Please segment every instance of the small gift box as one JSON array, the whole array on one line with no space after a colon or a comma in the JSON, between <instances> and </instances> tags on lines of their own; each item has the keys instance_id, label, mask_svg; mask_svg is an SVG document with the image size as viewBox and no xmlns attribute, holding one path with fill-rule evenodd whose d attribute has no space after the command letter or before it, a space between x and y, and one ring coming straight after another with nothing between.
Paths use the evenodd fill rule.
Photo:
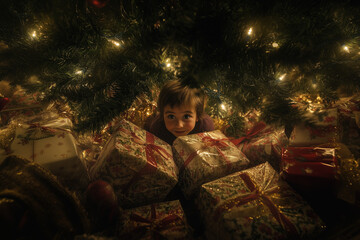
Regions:
<instances>
[{"instance_id":1,"label":"small gift box","mask_svg":"<svg viewBox=\"0 0 360 240\"><path fill-rule=\"evenodd\" d=\"M125 208L135 207L164 200L166 196L178 182L178 170L173 158L171 146L154 135L140 128L128 121L122 120L117 127L114 133L107 142L101 152L99 157L90 170L90 176L93 180L102 179L111 184L117 196L120 205Z\"/></svg>"},{"instance_id":2,"label":"small gift box","mask_svg":"<svg viewBox=\"0 0 360 240\"><path fill-rule=\"evenodd\" d=\"M188 224L183 210L179 200L173 200L175 201L161 202L122 211L122 216L118 226L118 235L120 239L146 239L150 240L163 239L184 239L182 240L192 239L191 233L191 229Z\"/></svg>"},{"instance_id":3,"label":"small gift box","mask_svg":"<svg viewBox=\"0 0 360 240\"><path fill-rule=\"evenodd\" d=\"M341 135L341 131L340 127L338 123L338 108L330 108L332 109L319 110L314 113L308 113L304 117L308 119L312 124L308 124L302 123L295 126L290 136L289 141L289 146L311 146L320 144L329 143L339 142Z\"/></svg>"},{"instance_id":4,"label":"small gift box","mask_svg":"<svg viewBox=\"0 0 360 240\"><path fill-rule=\"evenodd\" d=\"M336 154L336 149L333 147L288 147L283 149L281 163L281 175L288 181L301 186L312 187L329 186L329 183L333 183L336 179L337 167L338 162Z\"/></svg>"},{"instance_id":5,"label":"small gift box","mask_svg":"<svg viewBox=\"0 0 360 240\"><path fill-rule=\"evenodd\" d=\"M263 163L255 167L232 174L222 178L202 185L197 203L201 216L205 223L205 233L208 239L301 239L310 239L320 233L324 226L323 222L308 204L283 181L269 163Z\"/></svg>"},{"instance_id":6,"label":"small gift box","mask_svg":"<svg viewBox=\"0 0 360 240\"><path fill-rule=\"evenodd\" d=\"M279 129L275 129L269 126L262 122L259 122L251 128L245 135L237 139L231 140L246 156L250 162L249 167L255 166L262 163L266 161L270 163L274 168L275 170L279 171L280 167L281 152L282 148L288 146L288 139L283 128Z\"/></svg>"},{"instance_id":7,"label":"small gift box","mask_svg":"<svg viewBox=\"0 0 360 240\"><path fill-rule=\"evenodd\" d=\"M216 129L216 131L207 132L183 136L179 137L174 141L173 146L175 160L179 168L180 168L179 183L185 197L190 198L194 195L202 184L227 175L234 172L246 168L249 163L249 161L243 153L220 131Z\"/></svg>"},{"instance_id":8,"label":"small gift box","mask_svg":"<svg viewBox=\"0 0 360 240\"><path fill-rule=\"evenodd\" d=\"M48 169L66 186L73 190L80 189L85 189L89 182L89 178L85 166L79 157L75 137L71 134L72 122L66 118L60 118L40 121L39 118L34 119L21 123L16 124L14 136L13 140L5 150L3 157L9 155L17 155L27 159Z\"/></svg>"}]
</instances>

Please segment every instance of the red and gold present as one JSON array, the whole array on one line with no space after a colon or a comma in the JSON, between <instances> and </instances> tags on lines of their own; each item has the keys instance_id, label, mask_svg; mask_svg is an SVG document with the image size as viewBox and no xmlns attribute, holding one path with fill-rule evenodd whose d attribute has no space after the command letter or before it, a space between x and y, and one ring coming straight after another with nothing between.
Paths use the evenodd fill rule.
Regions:
<instances>
[{"instance_id":1,"label":"red and gold present","mask_svg":"<svg viewBox=\"0 0 360 240\"><path fill-rule=\"evenodd\" d=\"M111 137L107 142L102 150L98 159L90 169L90 176L93 180L100 179L104 180L112 185L117 196L120 206L127 208L139 206L164 200L166 196L178 182L178 170L173 158L171 146L154 135L142 129L128 121L122 120Z\"/></svg>"},{"instance_id":2,"label":"red and gold present","mask_svg":"<svg viewBox=\"0 0 360 240\"><path fill-rule=\"evenodd\" d=\"M325 228L324 223L307 203L279 176L269 163L263 163L255 167L232 174L222 178L202 185L197 202L198 207L205 225L205 232L207 239L304 239L312 239Z\"/></svg>"},{"instance_id":3,"label":"red and gold present","mask_svg":"<svg viewBox=\"0 0 360 240\"><path fill-rule=\"evenodd\" d=\"M339 124L339 117L337 108L330 108L332 109L319 110L313 113L309 111L304 117L312 123L311 125L304 122L295 126L290 136L289 141L289 146L312 146L327 143L332 143L339 142L341 138L342 133L341 127Z\"/></svg>"},{"instance_id":4,"label":"red and gold present","mask_svg":"<svg viewBox=\"0 0 360 240\"><path fill-rule=\"evenodd\" d=\"M336 152L336 148L332 147L288 147L283 149L281 163L281 174L287 181L300 186L304 186L314 188L333 185L336 179L338 161Z\"/></svg>"},{"instance_id":5,"label":"red and gold present","mask_svg":"<svg viewBox=\"0 0 360 240\"><path fill-rule=\"evenodd\" d=\"M183 210L179 200L173 200L175 201L162 202L125 210L122 212L117 231L119 239L142 239L146 240L169 239L177 240L184 239L182 240L192 239L191 233L191 229L188 224Z\"/></svg>"},{"instance_id":6,"label":"red and gold present","mask_svg":"<svg viewBox=\"0 0 360 240\"><path fill-rule=\"evenodd\" d=\"M273 166L275 170L279 171L280 166L281 154L281 148L288 146L288 139L283 128L278 129L268 126L263 122L259 122L251 128L245 135L237 139L231 140L246 156L249 159L250 163L249 167L255 166L259 164L263 163L267 161Z\"/></svg>"},{"instance_id":7,"label":"red and gold present","mask_svg":"<svg viewBox=\"0 0 360 240\"><path fill-rule=\"evenodd\" d=\"M43 110L43 105L37 101L39 93L31 94L26 93L24 89L18 88L11 97L8 97L8 103L4 106L2 110L0 108L0 125L7 125L11 120L20 116L24 116L29 117L34 116Z\"/></svg>"},{"instance_id":8,"label":"red and gold present","mask_svg":"<svg viewBox=\"0 0 360 240\"><path fill-rule=\"evenodd\" d=\"M243 169L247 167L249 163L249 161L243 153L220 131L214 131L201 133L178 137L173 144L174 155L176 163L180 169L179 178L179 184L185 196L190 199L195 193L196 194L201 184L211 181L229 174Z\"/></svg>"},{"instance_id":9,"label":"red and gold present","mask_svg":"<svg viewBox=\"0 0 360 240\"><path fill-rule=\"evenodd\" d=\"M27 159L48 169L66 186L73 190L86 189L89 182L89 178L86 169L85 165L81 160L79 156L75 138L72 133L72 122L66 118L51 118L58 115L53 115L50 113L44 113L44 115L29 118L21 122L13 123L9 125L9 129L13 131L12 136L12 141L2 146L4 148L0 152L0 158L4 158L9 155L17 155ZM2 138L1 133L0 138Z\"/></svg>"}]
</instances>

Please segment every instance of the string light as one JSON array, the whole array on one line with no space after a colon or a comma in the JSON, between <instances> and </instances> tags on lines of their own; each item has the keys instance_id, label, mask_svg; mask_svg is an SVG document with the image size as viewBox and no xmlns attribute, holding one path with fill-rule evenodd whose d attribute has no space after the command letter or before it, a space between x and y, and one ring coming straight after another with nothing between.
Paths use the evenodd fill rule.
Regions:
<instances>
[{"instance_id":1,"label":"string light","mask_svg":"<svg viewBox=\"0 0 360 240\"><path fill-rule=\"evenodd\" d=\"M279 46L279 44L275 42L273 42L272 45L273 48L278 48Z\"/></svg>"},{"instance_id":2,"label":"string light","mask_svg":"<svg viewBox=\"0 0 360 240\"><path fill-rule=\"evenodd\" d=\"M219 105L221 106L221 109L225 111L226 110L226 106L223 104Z\"/></svg>"},{"instance_id":3,"label":"string light","mask_svg":"<svg viewBox=\"0 0 360 240\"><path fill-rule=\"evenodd\" d=\"M118 41L113 39L108 39L108 41L114 45L116 47L123 47L123 42L122 41Z\"/></svg>"},{"instance_id":4,"label":"string light","mask_svg":"<svg viewBox=\"0 0 360 240\"><path fill-rule=\"evenodd\" d=\"M348 53L350 53L349 47L345 45L344 47L343 45L343 50Z\"/></svg>"},{"instance_id":5,"label":"string light","mask_svg":"<svg viewBox=\"0 0 360 240\"><path fill-rule=\"evenodd\" d=\"M286 74L287 73L285 73L281 75L278 79L281 81L285 78Z\"/></svg>"},{"instance_id":6,"label":"string light","mask_svg":"<svg viewBox=\"0 0 360 240\"><path fill-rule=\"evenodd\" d=\"M80 75L84 73L83 72L82 70L76 70L75 73L76 75Z\"/></svg>"},{"instance_id":7,"label":"string light","mask_svg":"<svg viewBox=\"0 0 360 240\"><path fill-rule=\"evenodd\" d=\"M247 33L249 36L252 35L253 29L254 28L250 27Z\"/></svg>"},{"instance_id":8,"label":"string light","mask_svg":"<svg viewBox=\"0 0 360 240\"><path fill-rule=\"evenodd\" d=\"M168 57L165 62L166 62L165 66L166 64L166 67L170 68L171 66L170 60Z\"/></svg>"}]
</instances>

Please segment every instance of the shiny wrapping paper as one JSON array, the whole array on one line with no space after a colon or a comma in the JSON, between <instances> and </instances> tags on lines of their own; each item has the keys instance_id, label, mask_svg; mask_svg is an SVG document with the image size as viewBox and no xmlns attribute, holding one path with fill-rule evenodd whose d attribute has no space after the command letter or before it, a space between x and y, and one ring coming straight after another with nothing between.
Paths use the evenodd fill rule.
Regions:
<instances>
[{"instance_id":1,"label":"shiny wrapping paper","mask_svg":"<svg viewBox=\"0 0 360 240\"><path fill-rule=\"evenodd\" d=\"M267 161L273 166L275 170L279 171L280 167L281 157L282 148L287 146L289 141L287 137L283 128L275 129L269 126L262 122L259 122L253 126L245 135L240 138L231 141L246 155L250 162L249 167L255 166L259 164L263 163Z\"/></svg>"},{"instance_id":2,"label":"shiny wrapping paper","mask_svg":"<svg viewBox=\"0 0 360 240\"><path fill-rule=\"evenodd\" d=\"M249 161L243 153L219 130L201 133L178 137L174 142L173 145L174 158L179 168L179 185L185 196L185 197L190 198L196 194L202 184L230 174L248 167Z\"/></svg>"},{"instance_id":3,"label":"shiny wrapping paper","mask_svg":"<svg viewBox=\"0 0 360 240\"><path fill-rule=\"evenodd\" d=\"M317 179L328 180L336 180L337 168L338 162L336 154L336 148L324 147L288 147L283 149L282 155L281 174L286 178L290 178L300 183L307 179L313 181Z\"/></svg>"},{"instance_id":4,"label":"shiny wrapping paper","mask_svg":"<svg viewBox=\"0 0 360 240\"><path fill-rule=\"evenodd\" d=\"M122 120L114 133L107 142L102 150L99 157L90 170L90 176L92 180L100 179L104 180L111 184L117 196L120 205L125 208L129 208L143 205L155 202L162 201L170 191L178 183L178 170L173 158L171 146L152 134L140 128L128 121Z\"/></svg>"},{"instance_id":5,"label":"shiny wrapping paper","mask_svg":"<svg viewBox=\"0 0 360 240\"><path fill-rule=\"evenodd\" d=\"M162 202L130 209L124 210L122 213L117 229L119 239L141 239L145 240L168 239L179 240L181 239L186 240L191 239L191 229L188 224L183 210L179 200L173 200L175 201Z\"/></svg>"},{"instance_id":6,"label":"shiny wrapping paper","mask_svg":"<svg viewBox=\"0 0 360 240\"><path fill-rule=\"evenodd\" d=\"M203 220L205 224L205 232L208 239L278 239L311 239L322 231L325 227L323 222L308 204L282 180L269 163L264 163L252 168L238 172L217 180L202 185L198 199L196 201Z\"/></svg>"},{"instance_id":7,"label":"shiny wrapping paper","mask_svg":"<svg viewBox=\"0 0 360 240\"><path fill-rule=\"evenodd\" d=\"M309 113L304 117L313 123L312 126L302 123L295 126L290 136L289 141L289 146L311 146L320 144L329 143L339 142L341 138L342 130L339 121L338 108L332 108L330 109L320 110L315 113Z\"/></svg>"},{"instance_id":8,"label":"shiny wrapping paper","mask_svg":"<svg viewBox=\"0 0 360 240\"><path fill-rule=\"evenodd\" d=\"M66 118L57 118L49 113L52 116L43 116L27 118L23 118L21 122L20 121L9 125L9 130L13 130L12 137L12 141L3 145L0 151L0 159L4 158L9 155L16 155L27 159L49 170L66 186L74 190L81 189L85 189L89 182L89 178L86 169L85 165L79 157L78 149L76 144L76 140L71 131L72 127L72 122Z\"/></svg>"}]
</instances>

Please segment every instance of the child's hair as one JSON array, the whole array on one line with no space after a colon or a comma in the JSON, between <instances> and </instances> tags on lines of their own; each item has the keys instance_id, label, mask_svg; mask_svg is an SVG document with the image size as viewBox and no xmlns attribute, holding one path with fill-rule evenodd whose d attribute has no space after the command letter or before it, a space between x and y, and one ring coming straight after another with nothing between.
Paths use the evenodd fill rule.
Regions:
<instances>
[{"instance_id":1,"label":"child's hair","mask_svg":"<svg viewBox=\"0 0 360 240\"><path fill-rule=\"evenodd\" d=\"M158 100L158 108L162 117L164 113L164 107L168 105L172 108L176 106L187 105L194 105L196 110L197 118L201 118L204 113L204 110L206 102L206 96L202 90L198 88L192 88L189 86L183 84L178 80L171 80L166 82L160 92Z\"/></svg>"}]
</instances>

